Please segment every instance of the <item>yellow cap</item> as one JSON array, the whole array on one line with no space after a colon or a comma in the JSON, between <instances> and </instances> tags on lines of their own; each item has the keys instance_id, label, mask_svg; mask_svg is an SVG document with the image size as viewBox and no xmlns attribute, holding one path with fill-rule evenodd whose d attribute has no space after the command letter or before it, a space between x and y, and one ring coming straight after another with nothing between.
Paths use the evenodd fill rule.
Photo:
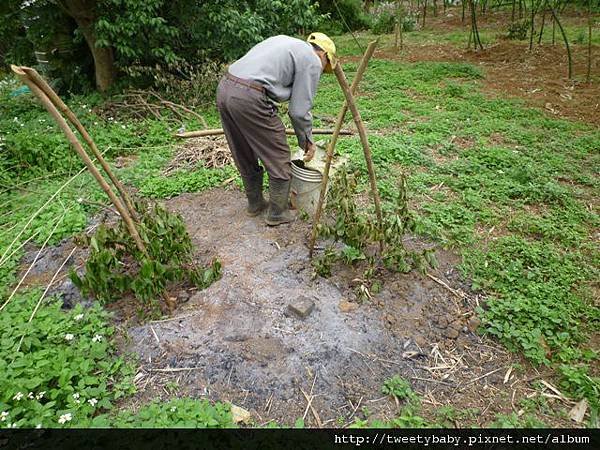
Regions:
<instances>
[{"instance_id":1,"label":"yellow cap","mask_svg":"<svg viewBox=\"0 0 600 450\"><path fill-rule=\"evenodd\" d=\"M323 33L315 32L308 35L307 42L318 46L326 53L329 63L325 69L325 71L329 73L333 71L337 63L336 54L336 48L334 43L328 36Z\"/></svg>"}]
</instances>

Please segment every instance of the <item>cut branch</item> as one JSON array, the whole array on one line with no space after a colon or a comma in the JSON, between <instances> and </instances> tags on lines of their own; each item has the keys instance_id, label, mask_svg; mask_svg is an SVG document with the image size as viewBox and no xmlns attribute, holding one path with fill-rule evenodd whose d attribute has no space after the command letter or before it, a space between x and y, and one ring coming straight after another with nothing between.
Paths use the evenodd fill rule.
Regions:
<instances>
[{"instance_id":1,"label":"cut branch","mask_svg":"<svg viewBox=\"0 0 600 450\"><path fill-rule=\"evenodd\" d=\"M332 138L327 149L326 163L324 168L320 194L314 218L309 246L309 255L312 257L317 234L317 230L326 194L328 180L333 154L338 137L341 132L341 127L344 121L348 108L348 101L345 101L338 115ZM350 89L353 94L356 91L366 69L369 61L373 54L378 41L372 41L368 46L364 55L358 68Z\"/></svg>"},{"instance_id":2,"label":"cut branch","mask_svg":"<svg viewBox=\"0 0 600 450\"><path fill-rule=\"evenodd\" d=\"M211 136L224 135L224 130L220 128L215 129L211 129L194 131L179 133L174 134L175 137L182 138L189 138ZM313 129L312 132L313 135L333 135L335 130L327 129ZM354 135L353 131L349 130L342 130L337 134L344 135ZM295 135L295 131L292 129L286 129L285 131L286 135Z\"/></svg>"}]
</instances>

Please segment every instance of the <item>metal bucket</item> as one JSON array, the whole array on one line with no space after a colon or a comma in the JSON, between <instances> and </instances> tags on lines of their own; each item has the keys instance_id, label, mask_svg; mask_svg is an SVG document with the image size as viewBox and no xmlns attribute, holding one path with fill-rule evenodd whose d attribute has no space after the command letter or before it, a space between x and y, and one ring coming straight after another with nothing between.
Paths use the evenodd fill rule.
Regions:
<instances>
[{"instance_id":1,"label":"metal bucket","mask_svg":"<svg viewBox=\"0 0 600 450\"><path fill-rule=\"evenodd\" d=\"M312 216L316 213L323 176L321 172L315 169L307 168L302 160L292 160L291 167L292 171L291 190L291 195L290 200L293 208L307 213Z\"/></svg>"}]
</instances>

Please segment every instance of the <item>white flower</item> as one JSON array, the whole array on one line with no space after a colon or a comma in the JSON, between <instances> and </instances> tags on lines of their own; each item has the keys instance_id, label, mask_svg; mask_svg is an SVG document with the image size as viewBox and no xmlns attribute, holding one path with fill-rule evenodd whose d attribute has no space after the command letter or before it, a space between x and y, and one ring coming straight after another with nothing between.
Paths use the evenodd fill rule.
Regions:
<instances>
[{"instance_id":1,"label":"white flower","mask_svg":"<svg viewBox=\"0 0 600 450\"><path fill-rule=\"evenodd\" d=\"M42 428L42 424L37 424L35 428L37 429L41 429Z\"/></svg>"},{"instance_id":2,"label":"white flower","mask_svg":"<svg viewBox=\"0 0 600 450\"><path fill-rule=\"evenodd\" d=\"M65 334L65 340L70 341L74 339L74 335L70 333L66 333L68 334Z\"/></svg>"},{"instance_id":3,"label":"white flower","mask_svg":"<svg viewBox=\"0 0 600 450\"><path fill-rule=\"evenodd\" d=\"M6 411L2 411L0 414L0 421L5 421L8 416L9 416L9 413Z\"/></svg>"},{"instance_id":4,"label":"white flower","mask_svg":"<svg viewBox=\"0 0 600 450\"><path fill-rule=\"evenodd\" d=\"M125 125L121 125L122 130L123 129L126 129L126 126Z\"/></svg>"},{"instance_id":5,"label":"white flower","mask_svg":"<svg viewBox=\"0 0 600 450\"><path fill-rule=\"evenodd\" d=\"M16 401L20 401L23 397L24 396L23 393L19 392L17 392L13 397L12 399Z\"/></svg>"},{"instance_id":6,"label":"white flower","mask_svg":"<svg viewBox=\"0 0 600 450\"><path fill-rule=\"evenodd\" d=\"M6 426L9 428L15 428L17 427L16 423L11 423Z\"/></svg>"},{"instance_id":7,"label":"white flower","mask_svg":"<svg viewBox=\"0 0 600 450\"><path fill-rule=\"evenodd\" d=\"M95 398L93 398L88 400L88 402L93 408L98 402L99 401Z\"/></svg>"},{"instance_id":8,"label":"white flower","mask_svg":"<svg viewBox=\"0 0 600 450\"><path fill-rule=\"evenodd\" d=\"M74 393L72 396L75 401L75 403L80 404L81 402L80 398L80 394L78 393Z\"/></svg>"},{"instance_id":9,"label":"white flower","mask_svg":"<svg viewBox=\"0 0 600 450\"><path fill-rule=\"evenodd\" d=\"M82 320L84 316L83 312L82 314L79 314L74 317L75 320L78 321Z\"/></svg>"},{"instance_id":10,"label":"white flower","mask_svg":"<svg viewBox=\"0 0 600 450\"><path fill-rule=\"evenodd\" d=\"M174 406L170 408L171 413L172 412L175 412L177 408L175 407L177 406Z\"/></svg>"},{"instance_id":11,"label":"white flower","mask_svg":"<svg viewBox=\"0 0 600 450\"><path fill-rule=\"evenodd\" d=\"M38 400L42 399L46 392L47 391L42 391L38 393L35 398Z\"/></svg>"},{"instance_id":12,"label":"white flower","mask_svg":"<svg viewBox=\"0 0 600 450\"><path fill-rule=\"evenodd\" d=\"M72 420L72 415L71 413L68 413L61 415L58 420L59 425L60 424L63 424L67 422Z\"/></svg>"},{"instance_id":13,"label":"white flower","mask_svg":"<svg viewBox=\"0 0 600 450\"><path fill-rule=\"evenodd\" d=\"M100 335L96 334L92 339L92 342L99 342L104 338Z\"/></svg>"},{"instance_id":14,"label":"white flower","mask_svg":"<svg viewBox=\"0 0 600 450\"><path fill-rule=\"evenodd\" d=\"M28 398L32 400L34 399L34 395L33 392L29 392L28 397Z\"/></svg>"}]
</instances>

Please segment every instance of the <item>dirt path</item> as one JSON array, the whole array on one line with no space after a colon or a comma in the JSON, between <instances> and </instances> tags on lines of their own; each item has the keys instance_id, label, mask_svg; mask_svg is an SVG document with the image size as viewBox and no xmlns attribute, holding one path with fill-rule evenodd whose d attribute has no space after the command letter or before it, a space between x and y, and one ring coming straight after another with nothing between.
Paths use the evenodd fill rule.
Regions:
<instances>
[{"instance_id":1,"label":"dirt path","mask_svg":"<svg viewBox=\"0 0 600 450\"><path fill-rule=\"evenodd\" d=\"M459 409L478 408L479 412L472 420L479 424L486 424L499 412L511 412L515 395L523 395L529 384L521 382L533 375L513 372L505 385L503 381L512 361L505 351L479 337L470 330L475 323L469 320L477 299L467 294L461 299L430 278L416 274L387 276L382 291L370 302L359 304L350 282L359 274L350 270L336 270L330 279L314 278L304 243L309 227L305 221L275 228L265 227L261 219L245 217L243 194L236 190L215 189L201 194L183 195L166 202L167 208L182 214L201 259L219 258L223 265L223 278L207 289L194 295L176 311L174 319L129 328L127 350L139 354L141 363L137 381L140 391L132 403L137 404L156 398L187 395L231 402L250 411L258 424L273 420L291 425L308 410L305 394L314 396L315 413L306 412L306 425L342 426L364 415L363 406L375 417L391 419L398 410L395 402L381 394L382 382L396 374L406 377L423 399L424 414L434 418L433 412L440 406L450 404ZM456 257L439 251L440 266L433 276L450 284L461 296L465 289L457 282ZM286 313L287 305L300 298L312 299L316 307L305 320Z\"/></svg>"}]
</instances>

